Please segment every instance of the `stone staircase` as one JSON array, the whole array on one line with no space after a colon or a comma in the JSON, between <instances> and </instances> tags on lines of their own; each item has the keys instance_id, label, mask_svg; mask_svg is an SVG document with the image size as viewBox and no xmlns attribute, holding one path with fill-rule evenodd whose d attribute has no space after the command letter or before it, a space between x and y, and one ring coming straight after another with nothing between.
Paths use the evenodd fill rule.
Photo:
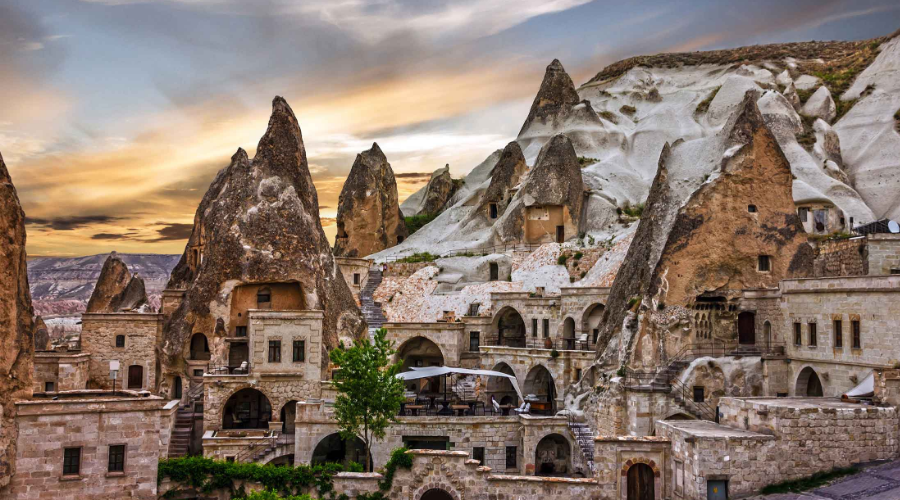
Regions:
<instances>
[{"instance_id":1,"label":"stone staircase","mask_svg":"<svg viewBox=\"0 0 900 500\"><path fill-rule=\"evenodd\" d=\"M574 421L570 419L568 422L568 426L573 435L578 446L582 454L584 461L589 469L589 473L588 477L593 477L595 472L594 455L594 437L593 432L588 423Z\"/></svg>"},{"instance_id":2,"label":"stone staircase","mask_svg":"<svg viewBox=\"0 0 900 500\"><path fill-rule=\"evenodd\" d=\"M380 266L374 266L370 270L365 284L360 293L360 300L362 311L367 322L370 338L374 338L374 332L383 326L385 319L382 308L381 303L374 301L374 293L383 280L383 275Z\"/></svg>"},{"instance_id":3,"label":"stone staircase","mask_svg":"<svg viewBox=\"0 0 900 500\"><path fill-rule=\"evenodd\" d=\"M168 453L168 458L176 458L188 455L189 449L189 445L193 428L194 417L191 405L183 405L177 411L175 417L175 422L170 439Z\"/></svg>"}]
</instances>

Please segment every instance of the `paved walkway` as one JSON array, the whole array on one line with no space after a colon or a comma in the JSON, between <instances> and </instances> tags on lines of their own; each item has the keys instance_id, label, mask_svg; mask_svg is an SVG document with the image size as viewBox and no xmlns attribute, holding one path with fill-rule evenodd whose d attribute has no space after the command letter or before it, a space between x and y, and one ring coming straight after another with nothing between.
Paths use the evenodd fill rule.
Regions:
<instances>
[{"instance_id":1,"label":"paved walkway","mask_svg":"<svg viewBox=\"0 0 900 500\"><path fill-rule=\"evenodd\" d=\"M782 494L752 497L748 500L900 500L900 459L886 463L868 467L856 474L839 479L828 485L803 493Z\"/></svg>"}]
</instances>

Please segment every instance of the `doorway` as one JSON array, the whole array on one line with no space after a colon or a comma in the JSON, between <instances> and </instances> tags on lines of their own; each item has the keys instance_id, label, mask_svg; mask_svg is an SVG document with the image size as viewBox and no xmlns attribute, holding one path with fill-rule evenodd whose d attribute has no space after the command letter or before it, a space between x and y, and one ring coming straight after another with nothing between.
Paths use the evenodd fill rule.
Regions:
<instances>
[{"instance_id":1,"label":"doorway","mask_svg":"<svg viewBox=\"0 0 900 500\"><path fill-rule=\"evenodd\" d=\"M751 312L743 312L738 315L738 328L739 344L746 345L755 345L755 313Z\"/></svg>"},{"instance_id":2,"label":"doorway","mask_svg":"<svg viewBox=\"0 0 900 500\"><path fill-rule=\"evenodd\" d=\"M565 230L564 226L556 226L556 242L561 244L565 242Z\"/></svg>"},{"instance_id":3,"label":"doorway","mask_svg":"<svg viewBox=\"0 0 900 500\"><path fill-rule=\"evenodd\" d=\"M128 371L127 389L141 389L143 386L143 367L139 365L130 365Z\"/></svg>"},{"instance_id":4,"label":"doorway","mask_svg":"<svg viewBox=\"0 0 900 500\"><path fill-rule=\"evenodd\" d=\"M727 500L728 497L727 492L727 480L709 480L707 483L707 500Z\"/></svg>"},{"instance_id":5,"label":"doorway","mask_svg":"<svg viewBox=\"0 0 900 500\"><path fill-rule=\"evenodd\" d=\"M655 494L654 473L652 468L648 464L638 463L629 468L627 474L627 500L655 500Z\"/></svg>"},{"instance_id":6,"label":"doorway","mask_svg":"<svg viewBox=\"0 0 900 500\"><path fill-rule=\"evenodd\" d=\"M182 397L182 380L180 376L176 376L174 380L174 394L172 398L180 400Z\"/></svg>"}]
</instances>

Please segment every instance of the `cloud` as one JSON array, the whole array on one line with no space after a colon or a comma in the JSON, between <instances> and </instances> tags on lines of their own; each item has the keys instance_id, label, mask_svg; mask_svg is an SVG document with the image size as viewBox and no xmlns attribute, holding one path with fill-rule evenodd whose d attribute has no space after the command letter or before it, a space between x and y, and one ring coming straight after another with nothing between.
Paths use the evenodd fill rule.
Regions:
<instances>
[{"instance_id":1,"label":"cloud","mask_svg":"<svg viewBox=\"0 0 900 500\"><path fill-rule=\"evenodd\" d=\"M148 240L152 242L169 241L176 241L185 240L189 238L193 229L193 224L173 223L161 223L165 226L157 231L159 236L156 238Z\"/></svg>"},{"instance_id":2,"label":"cloud","mask_svg":"<svg viewBox=\"0 0 900 500\"><path fill-rule=\"evenodd\" d=\"M336 218L326 217L320 217L320 221L323 227L327 227L336 224Z\"/></svg>"},{"instance_id":3,"label":"cloud","mask_svg":"<svg viewBox=\"0 0 900 500\"><path fill-rule=\"evenodd\" d=\"M130 234L102 233L98 233L91 236L91 239L96 240L114 240L129 239L133 239Z\"/></svg>"},{"instance_id":4,"label":"cloud","mask_svg":"<svg viewBox=\"0 0 900 500\"><path fill-rule=\"evenodd\" d=\"M429 172L406 172L402 173L395 173L395 178L400 179L408 179L417 180L422 179L429 180L432 174Z\"/></svg>"},{"instance_id":5,"label":"cloud","mask_svg":"<svg viewBox=\"0 0 900 500\"><path fill-rule=\"evenodd\" d=\"M69 231L99 224L107 224L121 219L120 218L107 215L92 215L90 216L73 216L49 218L36 218L26 217L25 224L41 227L43 227L59 231Z\"/></svg>"}]
</instances>

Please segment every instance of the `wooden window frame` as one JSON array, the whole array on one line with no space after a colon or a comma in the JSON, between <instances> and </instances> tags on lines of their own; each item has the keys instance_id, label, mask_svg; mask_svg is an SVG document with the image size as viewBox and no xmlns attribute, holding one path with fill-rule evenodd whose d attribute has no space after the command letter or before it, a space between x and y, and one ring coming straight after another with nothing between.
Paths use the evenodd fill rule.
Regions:
<instances>
[{"instance_id":1,"label":"wooden window frame","mask_svg":"<svg viewBox=\"0 0 900 500\"><path fill-rule=\"evenodd\" d=\"M63 460L62 477L81 477L81 470L83 454L83 447L79 446L77 447L65 447L63 450ZM76 469L75 473L71 471L71 462L67 463L67 454L72 450L77 451L77 462L75 465Z\"/></svg>"},{"instance_id":2,"label":"wooden window frame","mask_svg":"<svg viewBox=\"0 0 900 500\"><path fill-rule=\"evenodd\" d=\"M124 475L127 467L127 456L128 446L124 443L119 443L115 444L110 444L107 448L107 474L118 475ZM122 447L121 466L121 470L112 470L112 452L114 447Z\"/></svg>"},{"instance_id":3,"label":"wooden window frame","mask_svg":"<svg viewBox=\"0 0 900 500\"><path fill-rule=\"evenodd\" d=\"M268 363L281 363L281 340L268 340Z\"/></svg>"},{"instance_id":4,"label":"wooden window frame","mask_svg":"<svg viewBox=\"0 0 900 500\"><path fill-rule=\"evenodd\" d=\"M305 339L294 339L292 343L292 361L295 363L300 363L305 362Z\"/></svg>"}]
</instances>

